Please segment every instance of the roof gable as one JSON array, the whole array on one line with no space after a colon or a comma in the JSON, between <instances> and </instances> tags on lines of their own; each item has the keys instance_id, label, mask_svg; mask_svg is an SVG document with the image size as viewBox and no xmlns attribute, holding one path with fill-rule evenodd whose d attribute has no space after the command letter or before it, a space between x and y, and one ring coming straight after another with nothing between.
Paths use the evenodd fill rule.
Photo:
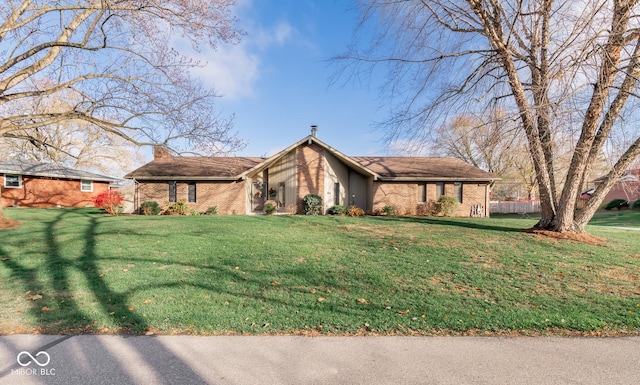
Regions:
<instances>
[{"instance_id":1,"label":"roof gable","mask_svg":"<svg viewBox=\"0 0 640 385\"><path fill-rule=\"evenodd\" d=\"M313 135L310 135L294 143L261 163L246 171L242 175L242 177L253 174L267 168L293 150L306 143L309 144L315 143L338 158L344 163L366 175L372 176L375 178L379 177L375 172L371 170L323 142Z\"/></svg>"}]
</instances>

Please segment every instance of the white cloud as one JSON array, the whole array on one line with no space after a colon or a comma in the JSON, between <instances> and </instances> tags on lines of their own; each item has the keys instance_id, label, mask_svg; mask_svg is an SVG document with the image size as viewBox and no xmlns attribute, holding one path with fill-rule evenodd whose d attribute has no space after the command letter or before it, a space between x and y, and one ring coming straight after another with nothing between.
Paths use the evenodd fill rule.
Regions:
<instances>
[{"instance_id":1,"label":"white cloud","mask_svg":"<svg viewBox=\"0 0 640 385\"><path fill-rule=\"evenodd\" d=\"M238 45L220 47L215 51L202 52L196 56L200 60L205 63L204 67L194 69L192 73L196 77L200 78L206 85L214 88L218 94L231 99L235 99L253 94L253 86L259 75L260 57L256 54L249 51L243 43Z\"/></svg>"},{"instance_id":2,"label":"white cloud","mask_svg":"<svg viewBox=\"0 0 640 385\"><path fill-rule=\"evenodd\" d=\"M204 67L194 69L192 73L203 81L206 85L214 87L219 94L231 100L253 95L256 82L260 79L262 66L262 58L270 48L286 45L292 38L294 28L286 21L281 21L269 29L258 26L249 30L238 45L220 45L217 50L205 50L191 55L195 58L205 64Z\"/></svg>"}]
</instances>

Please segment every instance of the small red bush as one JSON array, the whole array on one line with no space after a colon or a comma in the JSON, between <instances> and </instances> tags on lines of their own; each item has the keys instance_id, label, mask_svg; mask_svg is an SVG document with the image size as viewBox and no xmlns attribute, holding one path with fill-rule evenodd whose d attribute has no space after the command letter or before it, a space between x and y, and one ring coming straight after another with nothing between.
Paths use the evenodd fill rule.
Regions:
<instances>
[{"instance_id":1,"label":"small red bush","mask_svg":"<svg viewBox=\"0 0 640 385\"><path fill-rule=\"evenodd\" d=\"M116 215L120 213L123 206L124 196L118 191L111 190L107 190L93 198L94 207L105 210L108 214L112 215Z\"/></svg>"}]
</instances>

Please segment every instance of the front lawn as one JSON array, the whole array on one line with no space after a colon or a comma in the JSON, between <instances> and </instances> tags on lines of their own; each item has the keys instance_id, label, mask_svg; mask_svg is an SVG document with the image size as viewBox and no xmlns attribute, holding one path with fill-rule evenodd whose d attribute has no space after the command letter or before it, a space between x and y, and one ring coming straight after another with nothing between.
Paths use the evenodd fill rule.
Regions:
<instances>
[{"instance_id":1,"label":"front lawn","mask_svg":"<svg viewBox=\"0 0 640 385\"><path fill-rule=\"evenodd\" d=\"M385 217L231 216L159 217L130 216L110 217L89 209L4 209L4 214L23 223L20 228L0 230L0 333L79 333L306 334L543 334L640 334L640 233L597 227L588 228L591 234L609 239L600 246L545 238L520 231L534 224L535 220L507 219L465 219Z\"/></svg>"}]
</instances>

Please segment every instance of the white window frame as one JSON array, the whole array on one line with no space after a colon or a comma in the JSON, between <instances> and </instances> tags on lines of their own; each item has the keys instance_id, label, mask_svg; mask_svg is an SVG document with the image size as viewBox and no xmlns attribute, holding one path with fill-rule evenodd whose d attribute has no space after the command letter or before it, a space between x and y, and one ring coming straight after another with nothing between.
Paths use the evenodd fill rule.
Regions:
<instances>
[{"instance_id":1,"label":"white window frame","mask_svg":"<svg viewBox=\"0 0 640 385\"><path fill-rule=\"evenodd\" d=\"M6 188L22 188L22 176L18 174L5 174L4 177L4 181L3 186ZM10 185L8 185L7 178L8 177L17 177L18 182L18 186Z\"/></svg>"},{"instance_id":2,"label":"white window frame","mask_svg":"<svg viewBox=\"0 0 640 385\"><path fill-rule=\"evenodd\" d=\"M94 182L91 180L81 180L80 186L80 190L83 192L93 192L94 190ZM90 189L85 189L85 182L89 182L90 184Z\"/></svg>"}]
</instances>

